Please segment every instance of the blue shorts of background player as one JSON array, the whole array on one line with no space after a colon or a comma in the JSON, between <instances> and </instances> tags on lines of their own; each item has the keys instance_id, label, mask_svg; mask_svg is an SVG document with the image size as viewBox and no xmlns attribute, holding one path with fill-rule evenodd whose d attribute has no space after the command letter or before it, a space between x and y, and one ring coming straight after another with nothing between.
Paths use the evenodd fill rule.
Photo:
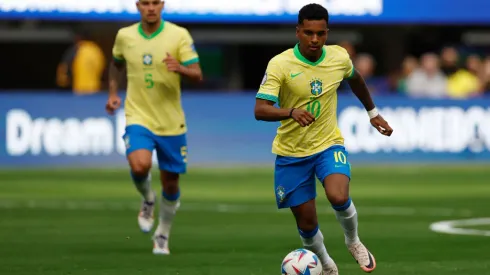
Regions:
<instances>
[{"instance_id":1,"label":"blue shorts of background player","mask_svg":"<svg viewBox=\"0 0 490 275\"><path fill-rule=\"evenodd\" d=\"M335 145L326 150L310 156L304 157L293 157L277 156L275 166L275 185L276 201L278 208L288 208L297 206L316 198L316 177L323 185L326 177L334 173L346 175L350 179L351 175L350 170L350 164L347 158L348 154L343 146Z\"/></svg>"},{"instance_id":2,"label":"blue shorts of background player","mask_svg":"<svg viewBox=\"0 0 490 275\"><path fill-rule=\"evenodd\" d=\"M176 174L182 174L186 172L187 168L186 158L187 154L187 143L185 134L174 136L158 136L152 133L151 131L144 127L139 125L130 125L126 127L126 131L123 137L126 147L126 156L133 152L140 149L145 149L151 152L156 151L159 169Z\"/></svg>"}]
</instances>

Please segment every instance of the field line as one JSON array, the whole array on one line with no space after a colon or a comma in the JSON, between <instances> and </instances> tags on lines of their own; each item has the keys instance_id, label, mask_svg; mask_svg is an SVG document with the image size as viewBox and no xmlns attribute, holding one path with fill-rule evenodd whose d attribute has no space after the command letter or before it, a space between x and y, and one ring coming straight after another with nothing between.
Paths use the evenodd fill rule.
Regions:
<instances>
[{"instance_id":1,"label":"field line","mask_svg":"<svg viewBox=\"0 0 490 275\"><path fill-rule=\"evenodd\" d=\"M471 226L486 225L490 225L490 218L474 218L470 219L456 220L445 221L441 221L430 224L430 229L435 232L449 234L462 235L485 236L490 237L490 230L481 230L469 228L462 228L462 226Z\"/></svg>"},{"instance_id":2,"label":"field line","mask_svg":"<svg viewBox=\"0 0 490 275\"><path fill-rule=\"evenodd\" d=\"M14 200L4 200L0 202L0 209L34 209L57 210L109 210L113 211L122 210L132 210L137 211L141 205L137 202L131 203L130 202L78 201L60 201L28 200L24 201ZM358 211L360 215L383 216L411 216L446 217L452 217L456 216L463 217L468 217L472 216L471 210L443 208L424 208L402 207L376 206L359 206ZM180 211L191 212L207 212L230 213L283 213L290 214L287 209L280 210L276 209L274 205L267 206L261 205L214 203L183 202ZM317 211L320 213L334 212L330 207L319 207Z\"/></svg>"}]
</instances>

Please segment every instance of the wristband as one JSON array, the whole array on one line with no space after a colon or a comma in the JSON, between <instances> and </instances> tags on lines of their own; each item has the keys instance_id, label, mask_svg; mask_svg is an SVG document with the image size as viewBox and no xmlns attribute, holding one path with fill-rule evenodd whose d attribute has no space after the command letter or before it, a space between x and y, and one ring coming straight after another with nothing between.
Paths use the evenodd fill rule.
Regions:
<instances>
[{"instance_id":1,"label":"wristband","mask_svg":"<svg viewBox=\"0 0 490 275\"><path fill-rule=\"evenodd\" d=\"M290 119L292 116L292 114L295 109L296 108L292 108L289 114Z\"/></svg>"},{"instance_id":2,"label":"wristband","mask_svg":"<svg viewBox=\"0 0 490 275\"><path fill-rule=\"evenodd\" d=\"M379 114L379 113L376 107L375 106L372 110L368 111L368 115L370 119L377 117Z\"/></svg>"}]
</instances>

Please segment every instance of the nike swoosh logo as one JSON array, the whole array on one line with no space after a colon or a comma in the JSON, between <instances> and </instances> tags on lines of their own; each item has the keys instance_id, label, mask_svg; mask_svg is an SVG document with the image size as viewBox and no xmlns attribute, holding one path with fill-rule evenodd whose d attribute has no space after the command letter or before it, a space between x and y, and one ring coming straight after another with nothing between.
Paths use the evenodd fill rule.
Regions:
<instances>
[{"instance_id":1,"label":"nike swoosh logo","mask_svg":"<svg viewBox=\"0 0 490 275\"><path fill-rule=\"evenodd\" d=\"M291 78L294 78L303 73L304 72L300 72L300 73L293 74L293 73L290 74Z\"/></svg>"}]
</instances>

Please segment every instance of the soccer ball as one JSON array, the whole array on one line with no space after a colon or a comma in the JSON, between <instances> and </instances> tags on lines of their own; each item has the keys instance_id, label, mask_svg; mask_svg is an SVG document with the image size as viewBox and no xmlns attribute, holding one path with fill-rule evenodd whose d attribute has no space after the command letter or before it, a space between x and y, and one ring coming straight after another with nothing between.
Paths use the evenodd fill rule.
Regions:
<instances>
[{"instance_id":1,"label":"soccer ball","mask_svg":"<svg viewBox=\"0 0 490 275\"><path fill-rule=\"evenodd\" d=\"M322 269L322 265L316 254L308 250L304 249L298 249L289 253L284 259L281 266L281 275L321 275L323 270Z\"/></svg>"}]
</instances>

